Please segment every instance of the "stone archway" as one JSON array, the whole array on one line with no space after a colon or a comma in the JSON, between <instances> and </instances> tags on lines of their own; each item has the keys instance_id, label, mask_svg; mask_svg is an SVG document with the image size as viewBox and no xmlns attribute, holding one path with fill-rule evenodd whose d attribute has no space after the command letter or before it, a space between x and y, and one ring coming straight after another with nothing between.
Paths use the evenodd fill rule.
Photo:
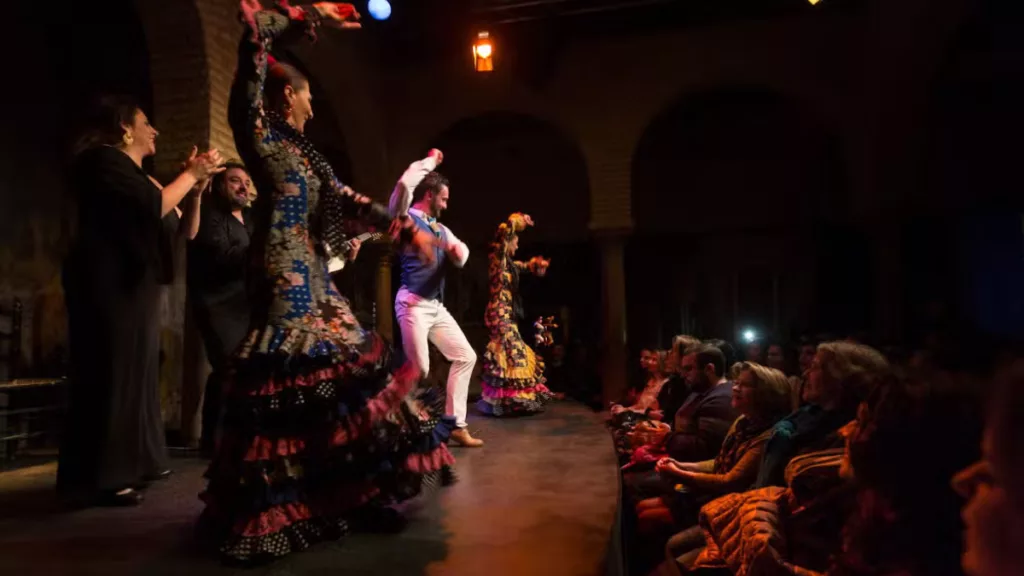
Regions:
<instances>
[{"instance_id":1,"label":"stone archway","mask_svg":"<svg viewBox=\"0 0 1024 576\"><path fill-rule=\"evenodd\" d=\"M489 242L497 225L512 212L518 211L531 214L539 225L529 234L533 241L570 242L586 239L589 208L589 187L585 161L579 147L557 128L545 120L516 112L491 112L457 121L432 140L431 145L445 151L445 161L440 170L451 180L451 206L445 218L466 242L476 244Z\"/></svg>"},{"instance_id":2,"label":"stone archway","mask_svg":"<svg viewBox=\"0 0 1024 576\"><path fill-rule=\"evenodd\" d=\"M589 187L585 161L577 145L547 121L515 112L490 112L455 122L432 141L431 146L444 150L445 160L440 170L451 182L451 200L444 220L460 238L470 245L475 255L462 278L461 286L470 277L474 278L472 296L460 299L457 310L471 315L470 322L480 322L486 299L487 250L497 226L513 212L530 213L537 225L521 236L522 254L532 254L531 250L550 249L557 245L568 246L585 242L588 236ZM562 273L552 269L551 284L555 284Z\"/></svg>"},{"instance_id":3,"label":"stone archway","mask_svg":"<svg viewBox=\"0 0 1024 576\"><path fill-rule=\"evenodd\" d=\"M805 105L770 90L754 87L729 87L684 95L653 119L638 142L632 161L632 212L636 228L627 253L630 334L665 343L676 333L694 332L702 336L734 339L741 326L751 325L760 331L788 339L794 331L805 329L817 311L807 306L816 280L814 268L816 225L834 219L835 210L843 201L842 162L838 142Z\"/></svg>"}]
</instances>

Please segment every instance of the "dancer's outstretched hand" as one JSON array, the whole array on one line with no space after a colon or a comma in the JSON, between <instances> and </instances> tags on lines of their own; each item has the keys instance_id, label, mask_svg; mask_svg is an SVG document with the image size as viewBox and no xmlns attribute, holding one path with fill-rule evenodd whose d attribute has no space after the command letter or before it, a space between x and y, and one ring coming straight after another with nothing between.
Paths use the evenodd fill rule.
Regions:
<instances>
[{"instance_id":1,"label":"dancer's outstretched hand","mask_svg":"<svg viewBox=\"0 0 1024 576\"><path fill-rule=\"evenodd\" d=\"M540 277L545 276L547 272L550 265L550 259L546 259L542 257L538 256L534 258L534 273Z\"/></svg>"},{"instance_id":2,"label":"dancer's outstretched hand","mask_svg":"<svg viewBox=\"0 0 1024 576\"><path fill-rule=\"evenodd\" d=\"M341 29L356 29L361 28L361 24L357 21L362 17L353 5L348 3L321 2L313 5L323 18L325 24Z\"/></svg>"},{"instance_id":3,"label":"dancer's outstretched hand","mask_svg":"<svg viewBox=\"0 0 1024 576\"><path fill-rule=\"evenodd\" d=\"M523 214L523 219L526 226L534 226L534 222L532 219L532 217L526 214Z\"/></svg>"},{"instance_id":4,"label":"dancer's outstretched hand","mask_svg":"<svg viewBox=\"0 0 1024 576\"><path fill-rule=\"evenodd\" d=\"M443 161L444 154L438 149L434 148L429 151L427 157L430 158L435 158L436 162L436 165L440 165Z\"/></svg>"}]
</instances>

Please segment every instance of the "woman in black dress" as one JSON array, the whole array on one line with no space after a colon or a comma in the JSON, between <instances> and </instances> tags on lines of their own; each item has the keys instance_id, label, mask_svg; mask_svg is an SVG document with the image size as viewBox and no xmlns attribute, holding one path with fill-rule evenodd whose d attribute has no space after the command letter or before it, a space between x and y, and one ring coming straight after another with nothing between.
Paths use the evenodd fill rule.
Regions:
<instances>
[{"instance_id":1,"label":"woman in black dress","mask_svg":"<svg viewBox=\"0 0 1024 576\"><path fill-rule=\"evenodd\" d=\"M189 157L180 176L161 190L142 169L142 159L153 154L158 133L138 106L128 99L107 97L100 101L74 160L71 177L77 209L76 234L64 266L64 285L67 302L72 359L71 405L60 455L58 490L77 504L136 505L143 499L136 487L168 474L162 424L159 415L159 285L169 251L162 221L189 193L200 194L204 182L219 169L222 159L216 150Z\"/></svg>"}]
</instances>

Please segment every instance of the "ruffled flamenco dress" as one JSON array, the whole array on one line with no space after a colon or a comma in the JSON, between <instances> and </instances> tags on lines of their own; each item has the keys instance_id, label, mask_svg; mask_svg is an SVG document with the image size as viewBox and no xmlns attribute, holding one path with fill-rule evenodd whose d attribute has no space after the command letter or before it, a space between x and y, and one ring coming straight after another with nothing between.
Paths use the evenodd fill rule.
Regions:
<instances>
[{"instance_id":1,"label":"ruffled flamenco dress","mask_svg":"<svg viewBox=\"0 0 1024 576\"><path fill-rule=\"evenodd\" d=\"M482 397L477 404L477 409L484 414L497 417L532 414L543 411L545 404L554 397L546 385L544 361L522 339L517 324L524 316L518 292L520 272L536 273L541 259L535 258L528 262L515 261L510 257L508 248L513 239L526 225L525 218L517 212L499 226L490 254L489 271L490 299L486 310L485 321L490 338L482 360Z\"/></svg>"},{"instance_id":2,"label":"ruffled flamenco dress","mask_svg":"<svg viewBox=\"0 0 1024 576\"><path fill-rule=\"evenodd\" d=\"M254 264L249 275L253 325L228 365L221 439L206 475L209 484L200 497L206 504L198 525L199 538L233 564L259 564L306 548L316 542L341 538L350 527L390 531L401 527L403 518L389 505L414 497L432 484L455 481L450 468L455 461L445 445L455 422L443 416L444 397L431 390L415 388L421 376L409 365L391 375L392 349L378 334L363 329L329 278L325 256L317 248L319 223L348 217L386 228L390 223L386 207L371 203L340 184L327 163L302 135L263 106L262 94L271 42L286 35L301 37L318 23L315 12L286 7L243 14L250 29L243 40L238 75L229 110L238 148L260 191L254 210L255 230L250 250Z\"/></svg>"}]
</instances>

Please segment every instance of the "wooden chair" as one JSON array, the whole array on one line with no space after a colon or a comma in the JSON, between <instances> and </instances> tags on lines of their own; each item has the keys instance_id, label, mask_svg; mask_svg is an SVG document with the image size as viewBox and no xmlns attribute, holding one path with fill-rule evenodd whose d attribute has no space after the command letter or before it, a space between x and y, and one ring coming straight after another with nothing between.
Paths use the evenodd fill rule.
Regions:
<instances>
[{"instance_id":1,"label":"wooden chair","mask_svg":"<svg viewBox=\"0 0 1024 576\"><path fill-rule=\"evenodd\" d=\"M19 378L25 373L21 353L23 306L19 299L14 299L9 306L0 307L0 359L6 370L5 376L0 380L0 466L31 449L43 445L57 435L65 402L65 378Z\"/></svg>"},{"instance_id":2,"label":"wooden chair","mask_svg":"<svg viewBox=\"0 0 1024 576\"><path fill-rule=\"evenodd\" d=\"M21 367L22 320L23 314L23 306L20 300L16 298L7 306L0 306L0 364L4 368L0 375L0 380L13 380L18 377Z\"/></svg>"}]
</instances>

